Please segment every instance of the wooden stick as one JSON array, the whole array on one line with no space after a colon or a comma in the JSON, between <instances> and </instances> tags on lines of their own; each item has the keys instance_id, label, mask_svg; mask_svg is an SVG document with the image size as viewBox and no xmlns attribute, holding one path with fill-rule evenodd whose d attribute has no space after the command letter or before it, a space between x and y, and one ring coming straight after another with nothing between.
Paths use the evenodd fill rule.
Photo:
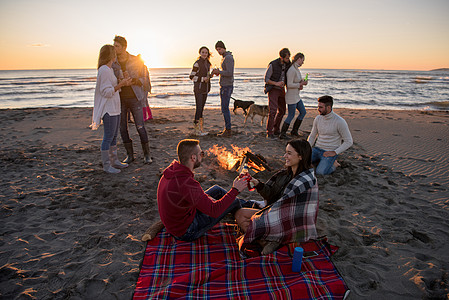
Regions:
<instances>
[{"instance_id":1,"label":"wooden stick","mask_svg":"<svg viewBox=\"0 0 449 300\"><path fill-rule=\"evenodd\" d=\"M150 241L155 238L158 233L165 227L162 222L163 221L158 221L150 226L143 235L141 239L143 241Z\"/></svg>"}]
</instances>

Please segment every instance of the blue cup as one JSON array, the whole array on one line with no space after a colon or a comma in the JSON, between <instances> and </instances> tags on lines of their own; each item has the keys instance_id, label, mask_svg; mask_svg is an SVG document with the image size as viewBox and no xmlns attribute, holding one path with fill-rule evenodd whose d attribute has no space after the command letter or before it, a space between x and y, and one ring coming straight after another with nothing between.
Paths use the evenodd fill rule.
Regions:
<instances>
[{"instance_id":1,"label":"blue cup","mask_svg":"<svg viewBox=\"0 0 449 300\"><path fill-rule=\"evenodd\" d=\"M296 247L294 251L293 259L292 270L294 272L300 272L301 270L302 260L304 251L303 248L299 247Z\"/></svg>"}]
</instances>

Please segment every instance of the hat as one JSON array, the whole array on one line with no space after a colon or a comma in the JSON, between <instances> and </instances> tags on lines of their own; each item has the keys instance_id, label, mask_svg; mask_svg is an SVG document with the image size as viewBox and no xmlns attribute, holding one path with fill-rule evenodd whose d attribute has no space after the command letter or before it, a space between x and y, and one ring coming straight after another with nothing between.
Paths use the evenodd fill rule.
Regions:
<instances>
[{"instance_id":1,"label":"hat","mask_svg":"<svg viewBox=\"0 0 449 300\"><path fill-rule=\"evenodd\" d=\"M226 48L223 42L222 41L218 41L215 45L215 48L221 47L220 48L226 49Z\"/></svg>"}]
</instances>

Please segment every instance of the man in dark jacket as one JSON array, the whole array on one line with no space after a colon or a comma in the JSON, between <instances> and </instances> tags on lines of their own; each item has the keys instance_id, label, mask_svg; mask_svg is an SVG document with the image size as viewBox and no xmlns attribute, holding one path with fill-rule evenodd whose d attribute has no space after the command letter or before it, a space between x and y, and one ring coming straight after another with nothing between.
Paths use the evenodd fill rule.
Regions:
<instances>
[{"instance_id":1,"label":"man in dark jacket","mask_svg":"<svg viewBox=\"0 0 449 300\"><path fill-rule=\"evenodd\" d=\"M273 138L280 133L280 125L286 110L285 95L286 74L290 64L290 51L286 48L282 48L279 53L280 57L277 59L270 62L265 74L265 93L268 93L269 114L266 127L267 133L267 138Z\"/></svg>"},{"instance_id":2,"label":"man in dark jacket","mask_svg":"<svg viewBox=\"0 0 449 300\"><path fill-rule=\"evenodd\" d=\"M204 154L199 145L199 140L187 139L179 142L177 149L178 161L174 161L163 171L163 175L159 183L157 193L158 209L161 220L167 231L177 239L185 241L192 241L202 236L225 216L230 212L234 213L242 207L252 207L251 202L238 199L237 195L247 187L247 182L245 178L239 179L238 177L234 180L232 188L228 192L222 188L216 185L204 192L199 182L195 180L193 170L201 165Z\"/></svg>"},{"instance_id":3,"label":"man in dark jacket","mask_svg":"<svg viewBox=\"0 0 449 300\"><path fill-rule=\"evenodd\" d=\"M123 86L120 91L121 112L120 127L120 132L124 146L127 152L127 156L123 163L130 163L134 161L134 154L132 141L129 134L128 127L128 110L132 113L137 131L139 135L144 155L144 163L148 164L152 163L152 159L150 155L148 134L145 128L142 109L147 100L148 93L151 89L147 68L139 57L130 54L126 51L127 47L127 42L125 38L120 36L115 36L114 41L114 45L117 55L117 59L112 66L115 75L119 81L125 78L132 78L132 85Z\"/></svg>"}]
</instances>

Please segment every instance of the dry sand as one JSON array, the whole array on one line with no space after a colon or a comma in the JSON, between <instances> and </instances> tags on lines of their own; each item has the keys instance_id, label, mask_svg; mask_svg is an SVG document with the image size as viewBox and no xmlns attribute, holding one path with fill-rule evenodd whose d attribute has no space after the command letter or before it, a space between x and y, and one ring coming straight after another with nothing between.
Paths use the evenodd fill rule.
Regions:
<instances>
[{"instance_id":1,"label":"dry sand","mask_svg":"<svg viewBox=\"0 0 449 300\"><path fill-rule=\"evenodd\" d=\"M156 192L161 171L175 158L177 141L191 136L193 109L153 109L154 119L146 123L154 162L150 165L143 165L141 150L135 128L131 128L138 160L118 175L107 174L102 171L99 151L103 130L91 131L86 127L90 124L91 108L64 109L43 109L0 110L1 138L2 142L0 150L1 184L0 299L131 299L146 245L139 240L147 227L158 218ZM341 248L334 257L335 263L351 290L350 299L448 299L449 244L449 163L449 112L392 111L336 109L337 113L346 118L356 143L339 158L342 167L329 177L318 176L320 190L319 233ZM285 141L267 140L259 120L242 128L243 118L240 111L238 116L232 116L234 127L240 132L230 138L221 138L211 135L199 138L204 151L216 144L230 148L232 144L241 147L248 146L252 152L263 155L274 169L281 168ZM201 168L197 169L196 178L206 188L214 184L229 188L236 173L220 168L215 157L209 154ZM205 128L213 133L222 129L223 119L218 109L206 109L205 114ZM315 108L308 108L308 113L302 127L306 137L316 113ZM257 194L245 191L243 196L248 199L260 199ZM258 174L260 179L267 179L271 172L265 171ZM119 157L124 158L125 150L119 144Z\"/></svg>"}]
</instances>

